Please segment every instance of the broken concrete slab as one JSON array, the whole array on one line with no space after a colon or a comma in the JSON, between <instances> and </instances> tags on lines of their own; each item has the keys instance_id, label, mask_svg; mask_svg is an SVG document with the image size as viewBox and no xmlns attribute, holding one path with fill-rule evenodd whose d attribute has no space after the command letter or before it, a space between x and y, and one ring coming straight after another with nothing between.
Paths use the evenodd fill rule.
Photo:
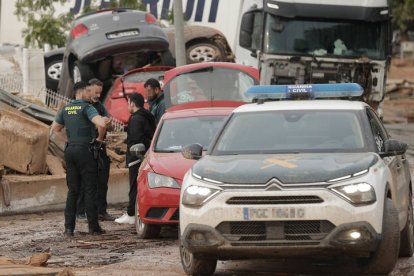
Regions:
<instances>
[{"instance_id":1,"label":"broken concrete slab","mask_svg":"<svg viewBox=\"0 0 414 276\"><path fill-rule=\"evenodd\" d=\"M0 187L0 216L7 215L29 213L47 211L52 211L63 210L65 206L67 193L66 174L62 175L3 175ZM108 185L107 201L109 205L124 203L128 201L129 183L129 178L128 169L124 168L120 169L111 169Z\"/></svg>"},{"instance_id":2,"label":"broken concrete slab","mask_svg":"<svg viewBox=\"0 0 414 276\"><path fill-rule=\"evenodd\" d=\"M29 117L18 110L10 108L5 104L0 102L0 164L10 168L18 172L26 174L38 174L46 172L46 158L49 141L49 127L45 124Z\"/></svg>"}]
</instances>

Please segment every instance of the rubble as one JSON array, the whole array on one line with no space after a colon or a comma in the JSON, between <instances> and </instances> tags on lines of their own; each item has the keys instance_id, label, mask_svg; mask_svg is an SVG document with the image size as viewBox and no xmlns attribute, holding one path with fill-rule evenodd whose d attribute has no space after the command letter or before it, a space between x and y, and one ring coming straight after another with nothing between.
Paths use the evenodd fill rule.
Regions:
<instances>
[{"instance_id":1,"label":"rubble","mask_svg":"<svg viewBox=\"0 0 414 276\"><path fill-rule=\"evenodd\" d=\"M18 172L26 174L40 174L46 172L46 158L49 140L49 130L48 126L34 119L29 118L17 110L8 108L4 103L0 103L0 139L1 143L0 150L0 163Z\"/></svg>"}]
</instances>

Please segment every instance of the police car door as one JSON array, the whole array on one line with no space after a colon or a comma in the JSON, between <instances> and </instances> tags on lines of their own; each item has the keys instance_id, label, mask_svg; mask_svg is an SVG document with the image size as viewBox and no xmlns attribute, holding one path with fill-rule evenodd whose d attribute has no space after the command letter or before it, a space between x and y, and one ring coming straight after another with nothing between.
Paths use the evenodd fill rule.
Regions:
<instances>
[{"instance_id":1,"label":"police car door","mask_svg":"<svg viewBox=\"0 0 414 276\"><path fill-rule=\"evenodd\" d=\"M406 204L406 202L402 199L406 198L408 185L406 183L404 170L402 164L401 156L390 156L388 157L383 157L384 162L389 168L391 172L392 176L392 182L394 182L389 185L393 185L392 190L395 194L393 196L395 205L399 211L403 208L405 208L408 206L401 206L401 204ZM386 140L390 138L380 120L375 113L371 109L367 109L367 113L369 120L372 132L378 152L384 152L385 150L384 145Z\"/></svg>"}]
</instances>

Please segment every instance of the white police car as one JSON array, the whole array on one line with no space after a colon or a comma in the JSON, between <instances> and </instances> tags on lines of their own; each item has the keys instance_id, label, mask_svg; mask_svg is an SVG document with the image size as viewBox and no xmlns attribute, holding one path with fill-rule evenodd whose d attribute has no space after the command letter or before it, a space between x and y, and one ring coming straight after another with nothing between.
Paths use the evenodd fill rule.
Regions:
<instances>
[{"instance_id":1,"label":"white police car","mask_svg":"<svg viewBox=\"0 0 414 276\"><path fill-rule=\"evenodd\" d=\"M234 110L212 143L207 154L198 161L186 175L182 184L180 204L180 249L182 265L187 274L213 274L218 259L227 259L299 256L348 256L357 258L357 273L387 274L394 269L398 256L413 256L414 244L411 176L405 155L407 144L391 139L375 112L366 104L360 101L336 100L331 98L360 98L363 89L357 84L320 85L282 86L254 86L247 92L258 99L257 103L244 105ZM202 147L193 143L182 150L185 157L196 159L201 158ZM279 99L279 101L263 101L262 99Z\"/></svg>"}]
</instances>

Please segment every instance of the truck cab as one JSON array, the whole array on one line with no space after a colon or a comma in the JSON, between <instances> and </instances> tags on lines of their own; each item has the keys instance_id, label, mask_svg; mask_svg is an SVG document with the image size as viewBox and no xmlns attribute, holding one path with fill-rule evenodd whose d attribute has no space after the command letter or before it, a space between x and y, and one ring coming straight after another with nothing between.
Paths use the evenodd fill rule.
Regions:
<instances>
[{"instance_id":1,"label":"truck cab","mask_svg":"<svg viewBox=\"0 0 414 276\"><path fill-rule=\"evenodd\" d=\"M254 7L243 14L240 26L239 41L240 46L251 51L252 55L257 57L261 76L261 84L300 84L323 83L358 83L365 89L361 99L376 109L384 97L387 70L390 62L391 48L391 31L388 5L386 0L369 0L363 1L353 0L339 3L333 0L329 0L322 2L314 0L303 3L293 0L276 1L272 0L263 0L263 7Z\"/></svg>"}]
</instances>

